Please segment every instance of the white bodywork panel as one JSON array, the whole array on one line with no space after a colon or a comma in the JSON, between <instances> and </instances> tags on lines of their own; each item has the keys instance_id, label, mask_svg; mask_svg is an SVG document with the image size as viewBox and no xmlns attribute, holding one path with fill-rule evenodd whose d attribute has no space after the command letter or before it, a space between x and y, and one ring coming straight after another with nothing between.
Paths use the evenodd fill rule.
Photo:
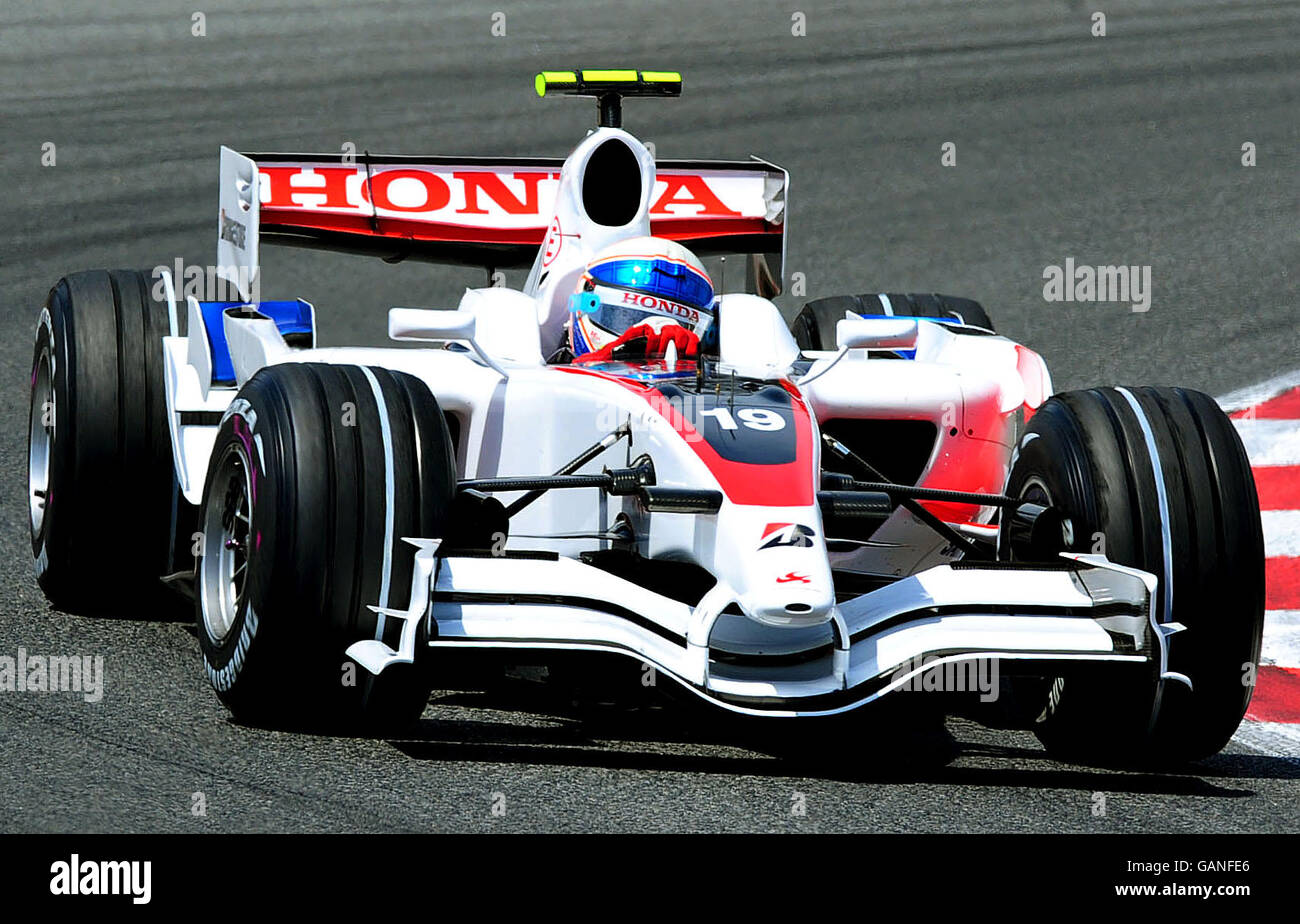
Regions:
<instances>
[{"instance_id":1,"label":"white bodywork panel","mask_svg":"<svg viewBox=\"0 0 1300 924\"><path fill-rule=\"evenodd\" d=\"M779 309L769 300L751 294L731 293L719 297L718 313L720 320L720 372L765 380L779 380L790 376L795 362L800 359L800 351Z\"/></svg>"},{"instance_id":2,"label":"white bodywork panel","mask_svg":"<svg viewBox=\"0 0 1300 924\"><path fill-rule=\"evenodd\" d=\"M572 152L564 165L555 199L552 226L559 247L542 247L524 285L524 292L536 298L538 323L543 350L554 350L561 342L567 317L567 302L588 262L603 248L618 241L650 234L650 209L655 183L655 159L636 138L621 129L599 128L589 134ZM627 144L642 171L639 203L635 215L624 225L613 227L600 225L589 220L581 200L581 181L592 154L606 142Z\"/></svg>"},{"instance_id":3,"label":"white bodywork panel","mask_svg":"<svg viewBox=\"0 0 1300 924\"><path fill-rule=\"evenodd\" d=\"M164 362L165 390L169 411L169 424L176 475L182 496L190 504L197 505L201 502L204 479L209 459L216 437L217 427L210 423L182 423L193 414L210 417L222 414L236 393L235 389L210 389L205 386L199 372L190 361L190 338L171 336L164 338Z\"/></svg>"}]
</instances>

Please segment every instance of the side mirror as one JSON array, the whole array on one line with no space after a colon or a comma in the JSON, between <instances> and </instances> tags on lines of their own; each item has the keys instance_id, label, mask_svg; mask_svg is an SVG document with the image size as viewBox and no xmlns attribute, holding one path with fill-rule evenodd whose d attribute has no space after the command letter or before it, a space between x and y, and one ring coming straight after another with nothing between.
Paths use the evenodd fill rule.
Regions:
<instances>
[{"instance_id":1,"label":"side mirror","mask_svg":"<svg viewBox=\"0 0 1300 924\"><path fill-rule=\"evenodd\" d=\"M910 349L915 347L918 339L918 323L913 319L880 318L841 319L836 326L836 342L839 349Z\"/></svg>"},{"instance_id":2,"label":"side mirror","mask_svg":"<svg viewBox=\"0 0 1300 924\"><path fill-rule=\"evenodd\" d=\"M918 322L913 319L887 317L883 318L845 318L836 323L836 343L839 351L831 358L818 361L796 384L802 387L811 383L831 370L853 349L915 349L919 333Z\"/></svg>"},{"instance_id":3,"label":"side mirror","mask_svg":"<svg viewBox=\"0 0 1300 924\"><path fill-rule=\"evenodd\" d=\"M476 329L476 319L472 312L457 310L437 310L395 307L390 309L388 316L389 338L395 340L428 341L473 341Z\"/></svg>"},{"instance_id":4,"label":"side mirror","mask_svg":"<svg viewBox=\"0 0 1300 924\"><path fill-rule=\"evenodd\" d=\"M504 378L508 378L508 372L475 341L476 317L473 312L461 310L437 310L394 307L389 310L389 338L395 340L426 341L465 341L484 363Z\"/></svg>"}]
</instances>

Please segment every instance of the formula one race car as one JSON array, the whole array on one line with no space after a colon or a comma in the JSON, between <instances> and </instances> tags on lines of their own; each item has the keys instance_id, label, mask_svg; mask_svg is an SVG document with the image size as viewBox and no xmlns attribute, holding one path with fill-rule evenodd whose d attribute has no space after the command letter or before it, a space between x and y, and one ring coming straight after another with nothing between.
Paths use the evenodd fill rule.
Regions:
<instances>
[{"instance_id":1,"label":"formula one race car","mask_svg":"<svg viewBox=\"0 0 1300 924\"><path fill-rule=\"evenodd\" d=\"M998 334L977 302L938 295L869 294L818 298L787 325L773 301L783 283L788 174L766 161L660 161L620 125L623 97L679 95L676 73L578 70L538 74L537 93L595 96L600 122L564 160L221 153L218 276L236 289L230 301L199 301L166 272L84 271L58 281L39 316L32 381L29 476L32 541L40 587L60 608L135 607L163 584L193 591L204 670L225 705L249 722L297 721L324 714L389 727L419 716L450 649L605 652L626 656L721 709L774 720L848 713L912 691L941 692L955 665L995 666L988 709L1007 699L1053 752L1099 761L1180 761L1214 754L1231 738L1251 697L1263 616L1263 546L1255 487L1242 445L1221 409L1203 393L1171 387L1103 387L1055 395L1041 357ZM502 269L531 267L523 287L469 288L455 310L390 309L389 337L428 348L318 349L311 303L259 299L259 245L269 242ZM718 292L706 264L744 265L745 292Z\"/></svg>"}]
</instances>

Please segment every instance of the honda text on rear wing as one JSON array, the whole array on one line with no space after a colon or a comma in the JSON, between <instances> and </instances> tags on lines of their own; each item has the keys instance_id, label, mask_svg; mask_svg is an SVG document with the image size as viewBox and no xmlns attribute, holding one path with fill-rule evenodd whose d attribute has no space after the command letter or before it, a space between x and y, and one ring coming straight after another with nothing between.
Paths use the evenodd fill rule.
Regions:
<instances>
[{"instance_id":1,"label":"honda text on rear wing","mask_svg":"<svg viewBox=\"0 0 1300 924\"><path fill-rule=\"evenodd\" d=\"M756 157L748 161L639 160L619 146L608 146L581 164L582 174L562 185L563 158L243 153L221 148L219 260L223 276L243 289L257 273L259 244L264 242L376 255L391 262L409 259L495 268L535 267L570 236L562 221L561 190L569 186L584 217L611 229L621 226L639 203L624 203L639 188L649 197L650 233L683 243L699 254L751 254L747 269L750 289L771 296L782 290L788 172ZM620 97L678 95L681 78L668 73L627 71L546 72L538 77L538 91L595 96L600 104L602 131L618 128Z\"/></svg>"}]
</instances>

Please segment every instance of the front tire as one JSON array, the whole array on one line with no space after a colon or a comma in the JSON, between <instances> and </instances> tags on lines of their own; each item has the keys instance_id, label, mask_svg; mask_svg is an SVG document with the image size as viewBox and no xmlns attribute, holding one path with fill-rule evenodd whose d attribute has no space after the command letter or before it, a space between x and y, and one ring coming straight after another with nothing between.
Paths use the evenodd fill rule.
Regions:
<instances>
[{"instance_id":1,"label":"front tire","mask_svg":"<svg viewBox=\"0 0 1300 924\"><path fill-rule=\"evenodd\" d=\"M166 573L171 556L172 524L177 502L164 386L163 337L171 333L166 303L153 296L149 274L128 270L72 273L55 284L39 316L33 362L28 442L30 532L37 581L48 599L61 610L122 612L165 599L158 579Z\"/></svg>"},{"instance_id":2,"label":"front tire","mask_svg":"<svg viewBox=\"0 0 1300 924\"><path fill-rule=\"evenodd\" d=\"M1060 508L1073 520L1076 552L1103 552L1111 561L1155 573L1158 621L1182 623L1187 629L1169 637L1169 670L1191 678L1193 690L1174 680L1160 681L1156 664L1145 676L1122 678L1073 676L1054 679L1035 732L1052 753L1092 762L1175 764L1216 754L1233 735L1254 692L1249 680L1260 655L1264 600L1264 554L1258 502L1248 458L1230 420L1208 395L1181 388L1129 388L1100 388L1060 394L1047 401L1034 416L1022 440L1008 480L1007 494ZM1150 626L1147 643L1155 645Z\"/></svg>"},{"instance_id":3,"label":"front tire","mask_svg":"<svg viewBox=\"0 0 1300 924\"><path fill-rule=\"evenodd\" d=\"M425 383L411 376L379 368L317 364L284 364L262 369L245 384L223 418L209 467L201 516L203 546L196 591L197 625L205 670L220 698L240 720L263 725L357 725L368 731L395 729L416 720L426 704L431 685L422 665L396 664L375 678L343 654L350 643L376 637L397 648L401 621L376 615L368 605L405 609L410 599L414 549L402 537L443 538L456 485L452 443L443 415ZM427 621L422 621L416 652L427 638Z\"/></svg>"}]
</instances>

